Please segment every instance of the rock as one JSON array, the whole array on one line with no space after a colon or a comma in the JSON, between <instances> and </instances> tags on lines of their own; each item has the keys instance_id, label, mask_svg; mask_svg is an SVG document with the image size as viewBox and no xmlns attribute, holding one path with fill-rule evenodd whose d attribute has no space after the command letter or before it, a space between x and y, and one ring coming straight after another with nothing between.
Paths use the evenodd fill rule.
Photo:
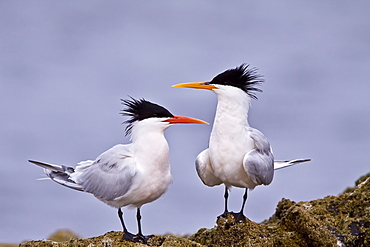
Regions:
<instances>
[{"instance_id":1,"label":"rock","mask_svg":"<svg viewBox=\"0 0 370 247\"><path fill-rule=\"evenodd\" d=\"M54 241L57 242L61 242L71 240L69 239L79 238L79 236L73 232L69 230L58 230L50 236L49 235L48 240Z\"/></svg>"},{"instance_id":2,"label":"rock","mask_svg":"<svg viewBox=\"0 0 370 247\"><path fill-rule=\"evenodd\" d=\"M0 243L0 247L16 247L19 245L15 244L9 244L11 243L8 244L4 243Z\"/></svg>"},{"instance_id":3,"label":"rock","mask_svg":"<svg viewBox=\"0 0 370 247\"><path fill-rule=\"evenodd\" d=\"M356 183L356 187L347 189L344 193L337 196L331 196L307 202L294 202L288 199L283 199L278 203L275 214L263 223L256 223L248 219L244 222L236 222L232 215L218 219L214 228L210 229L203 228L191 236L187 237L178 237L170 235L156 236L150 239L148 243L149 246L210 246L214 247L223 246L297 246L370 246L370 174L361 177ZM58 243L45 240L24 242L19 246L23 247L38 246L42 247L47 246L61 247L66 246L105 246L144 246L146 245L132 243L121 239L122 232L111 232L98 237L86 239L75 239Z\"/></svg>"},{"instance_id":4,"label":"rock","mask_svg":"<svg viewBox=\"0 0 370 247\"><path fill-rule=\"evenodd\" d=\"M127 240L122 240L122 232L109 232L101 236L84 239L72 239L68 241L60 242L55 242L50 240L46 240L30 241L20 244L20 247L78 247L83 247L87 246L92 247L133 247L131 246L140 247L146 247L147 245L139 243L134 243ZM155 236L149 239L148 244L150 246L156 246L171 247L184 246L201 247L202 245L185 238L177 237L170 235L166 235L164 236Z\"/></svg>"},{"instance_id":5,"label":"rock","mask_svg":"<svg viewBox=\"0 0 370 247\"><path fill-rule=\"evenodd\" d=\"M202 244L208 246L272 246L273 242L272 241L271 235L265 226L251 221L247 218L245 222L236 223L233 216L230 213L227 218L221 217L217 220L217 226L211 229L201 229L196 233L189 238L194 241Z\"/></svg>"},{"instance_id":6,"label":"rock","mask_svg":"<svg viewBox=\"0 0 370 247\"><path fill-rule=\"evenodd\" d=\"M278 204L275 214L268 220L259 224L247 220L247 223L236 223L230 214L227 219L217 220L217 226L211 229L201 229L190 238L195 241L208 246L312 246L370 246L370 174L360 178L356 183L356 187L338 196L330 196L312 201L295 203L287 199L282 199Z\"/></svg>"}]
</instances>

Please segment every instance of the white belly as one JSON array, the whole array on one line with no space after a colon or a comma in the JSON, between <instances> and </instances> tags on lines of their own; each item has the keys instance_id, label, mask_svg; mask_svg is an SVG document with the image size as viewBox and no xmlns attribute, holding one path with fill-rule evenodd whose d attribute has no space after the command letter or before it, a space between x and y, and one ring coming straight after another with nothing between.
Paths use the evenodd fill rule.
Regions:
<instances>
[{"instance_id":1,"label":"white belly","mask_svg":"<svg viewBox=\"0 0 370 247\"><path fill-rule=\"evenodd\" d=\"M243 166L243 159L246 153L253 149L254 145L253 140L247 136L245 132L243 133L240 132L236 135L223 136L212 135L210 140L210 144L209 148L211 165L214 171L215 176L221 180L227 187L232 186L246 188L253 188L256 186L249 177L245 170Z\"/></svg>"},{"instance_id":2,"label":"white belly","mask_svg":"<svg viewBox=\"0 0 370 247\"><path fill-rule=\"evenodd\" d=\"M143 174L138 175L133 182L133 185L125 195L114 199L110 201L103 201L111 206L118 208L126 206L131 206L139 208L144 204L151 202L157 199L165 193L172 181L172 176L169 170L166 174L160 173Z\"/></svg>"}]
</instances>

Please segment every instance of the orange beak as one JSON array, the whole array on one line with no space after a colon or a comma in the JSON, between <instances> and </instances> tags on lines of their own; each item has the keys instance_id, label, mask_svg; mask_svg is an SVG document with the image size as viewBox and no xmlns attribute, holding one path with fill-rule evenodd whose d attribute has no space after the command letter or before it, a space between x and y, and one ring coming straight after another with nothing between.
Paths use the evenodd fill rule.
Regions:
<instances>
[{"instance_id":1,"label":"orange beak","mask_svg":"<svg viewBox=\"0 0 370 247\"><path fill-rule=\"evenodd\" d=\"M195 124L208 124L208 123L202 120L201 120L194 118L182 116L174 116L174 118L172 118L162 121L165 122L169 122L171 124L181 123L188 124L192 123Z\"/></svg>"},{"instance_id":2,"label":"orange beak","mask_svg":"<svg viewBox=\"0 0 370 247\"><path fill-rule=\"evenodd\" d=\"M218 88L205 82L192 82L190 83L182 83L171 86L174 87L180 87L189 88L200 89L204 89L211 90L216 89Z\"/></svg>"}]
</instances>

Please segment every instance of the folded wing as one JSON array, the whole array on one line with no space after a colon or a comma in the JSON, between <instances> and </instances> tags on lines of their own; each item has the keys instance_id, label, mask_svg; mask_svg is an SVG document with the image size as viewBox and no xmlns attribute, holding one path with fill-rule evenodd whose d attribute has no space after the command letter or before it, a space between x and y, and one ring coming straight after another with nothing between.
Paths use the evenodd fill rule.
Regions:
<instances>
[{"instance_id":1,"label":"folded wing","mask_svg":"<svg viewBox=\"0 0 370 247\"><path fill-rule=\"evenodd\" d=\"M124 195L128 191L132 184L137 172L134 164L134 160L130 151L130 145L121 145L121 144L113 147L102 154L94 161L80 162L76 169L75 173L71 175L71 178L83 187L84 191L91 193L100 199L108 201Z\"/></svg>"},{"instance_id":2,"label":"folded wing","mask_svg":"<svg viewBox=\"0 0 370 247\"><path fill-rule=\"evenodd\" d=\"M274 170L274 157L271 151L270 145L266 137L259 131L256 129L250 128L248 129L250 136L254 142L254 147L252 150L245 154L243 161L244 168L250 178L257 186L262 184L267 185L271 183L273 178Z\"/></svg>"},{"instance_id":3,"label":"folded wing","mask_svg":"<svg viewBox=\"0 0 370 247\"><path fill-rule=\"evenodd\" d=\"M30 160L30 162L44 168L46 175L54 181L67 187L77 190L91 193L98 198L104 200L109 201L124 195L130 188L137 173L130 149L130 145L120 145L115 146L103 153L94 161L91 160L80 162L78 166L75 168L44 163Z\"/></svg>"},{"instance_id":4,"label":"folded wing","mask_svg":"<svg viewBox=\"0 0 370 247\"><path fill-rule=\"evenodd\" d=\"M206 149L203 151L197 156L195 164L196 164L196 170L203 183L208 186L213 186L218 185L222 183L222 181L215 176L214 173L213 169L210 162L208 149Z\"/></svg>"}]
</instances>

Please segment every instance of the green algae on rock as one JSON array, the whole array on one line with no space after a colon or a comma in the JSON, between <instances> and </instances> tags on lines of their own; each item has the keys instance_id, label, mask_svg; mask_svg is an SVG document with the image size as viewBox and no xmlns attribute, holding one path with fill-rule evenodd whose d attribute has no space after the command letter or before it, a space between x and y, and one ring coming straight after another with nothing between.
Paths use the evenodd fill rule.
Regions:
<instances>
[{"instance_id":1,"label":"green algae on rock","mask_svg":"<svg viewBox=\"0 0 370 247\"><path fill-rule=\"evenodd\" d=\"M122 232L109 232L103 235L86 239L70 239L69 241L59 242L48 240L29 241L20 244L20 247L57 247L73 247L94 246L98 247L117 246L147 246L145 245L133 245L128 241L122 240Z\"/></svg>"},{"instance_id":2,"label":"green algae on rock","mask_svg":"<svg viewBox=\"0 0 370 247\"><path fill-rule=\"evenodd\" d=\"M244 223L235 223L232 215L217 221L217 226L211 229L201 229L190 238L190 239L208 246L315 246L370 246L370 175L366 177L362 177L356 182L357 186L349 193L344 193L338 196L330 196L312 201L295 203L287 199L282 199L278 204L275 214L268 220L259 224L253 222L248 220Z\"/></svg>"},{"instance_id":3,"label":"green algae on rock","mask_svg":"<svg viewBox=\"0 0 370 247\"><path fill-rule=\"evenodd\" d=\"M147 246L147 245L140 243L134 243L128 240L122 240L122 232L109 232L101 236L84 239L72 239L68 241L62 242L56 242L48 240L29 241L24 243L20 244L20 247L83 247L87 246L94 247L143 247ZM202 247L202 245L185 238L176 237L171 235L167 235L163 236L154 236L148 240L148 246L176 247L188 246L195 247Z\"/></svg>"},{"instance_id":4,"label":"green algae on rock","mask_svg":"<svg viewBox=\"0 0 370 247\"><path fill-rule=\"evenodd\" d=\"M176 237L171 235L155 236L148 241L149 246L179 247L184 246L210 246L214 247L223 246L251 246L255 247L284 246L341 246L352 247L370 246L370 173L357 181L355 187L337 196L331 196L307 202L294 202L288 199L283 199L278 203L275 214L269 219L259 224L248 219L244 222L236 222L231 214L226 218L219 218L215 227L209 229L201 228L198 232L187 238ZM24 247L39 246L37 247L94 246L114 247L119 246L145 246L147 245L122 240L122 232L109 232L102 236L86 239L74 239L59 243L46 240L25 242L19 246Z\"/></svg>"},{"instance_id":5,"label":"green algae on rock","mask_svg":"<svg viewBox=\"0 0 370 247\"><path fill-rule=\"evenodd\" d=\"M236 222L233 215L229 214L227 218L223 217L219 217L217 221L217 226L211 229L207 229L203 228L189 238L194 241L207 246L272 246L272 240L270 234L265 227L246 218L246 222Z\"/></svg>"},{"instance_id":6,"label":"green algae on rock","mask_svg":"<svg viewBox=\"0 0 370 247\"><path fill-rule=\"evenodd\" d=\"M57 231L48 237L48 240L55 241L53 242L58 242L69 241L70 239L74 239L81 238L78 235L73 232L69 230L59 230Z\"/></svg>"}]
</instances>

